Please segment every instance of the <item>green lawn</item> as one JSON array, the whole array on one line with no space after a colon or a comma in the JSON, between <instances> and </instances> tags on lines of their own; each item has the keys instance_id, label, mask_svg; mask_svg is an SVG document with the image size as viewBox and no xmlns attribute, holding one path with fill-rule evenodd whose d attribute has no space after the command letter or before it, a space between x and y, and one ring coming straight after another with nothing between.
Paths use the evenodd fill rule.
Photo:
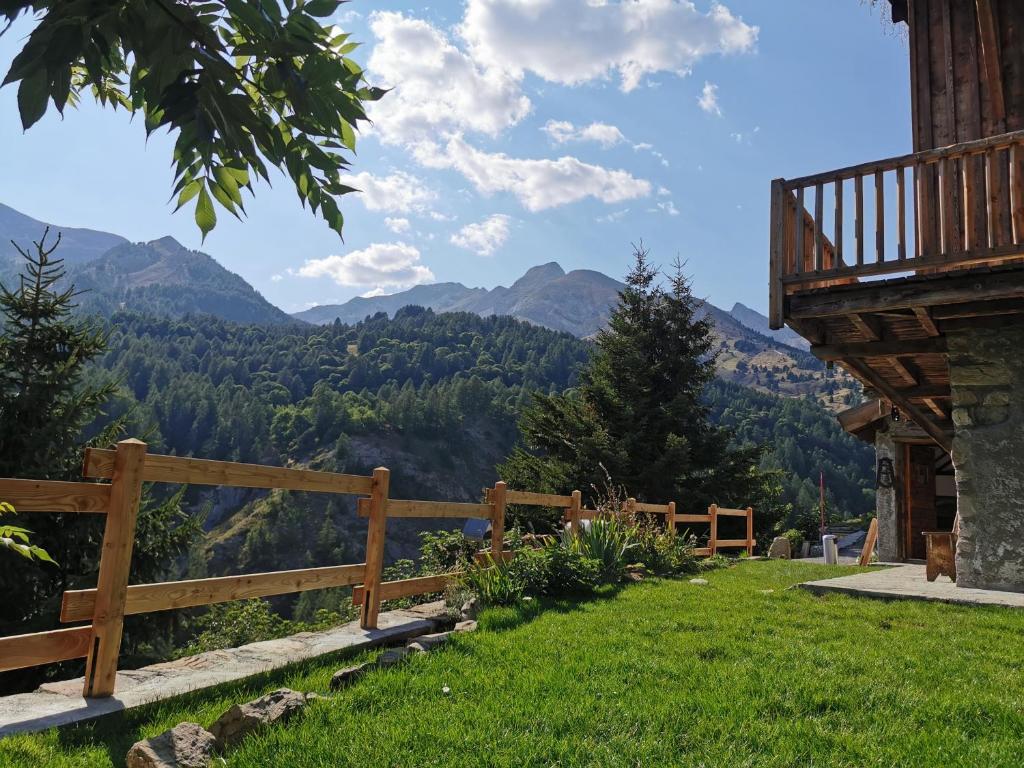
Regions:
<instances>
[{"instance_id":1,"label":"green lawn","mask_svg":"<svg viewBox=\"0 0 1024 768\"><path fill-rule=\"evenodd\" d=\"M338 766L661 766L1020 766L1024 739L1024 611L815 596L786 588L802 580L849 573L850 569L781 562L752 562L708 574L710 585L702 587L683 581L650 582L580 604L530 604L523 611L493 610L482 616L482 632L461 636L447 648L415 658L403 667L373 672L347 691L313 704L302 718L248 740L226 759L232 767L291 768ZM280 686L324 692L337 662L317 662L252 683L154 706L101 725L0 740L0 765L21 768L121 765L129 744L187 719L207 725L230 704Z\"/></svg>"}]
</instances>

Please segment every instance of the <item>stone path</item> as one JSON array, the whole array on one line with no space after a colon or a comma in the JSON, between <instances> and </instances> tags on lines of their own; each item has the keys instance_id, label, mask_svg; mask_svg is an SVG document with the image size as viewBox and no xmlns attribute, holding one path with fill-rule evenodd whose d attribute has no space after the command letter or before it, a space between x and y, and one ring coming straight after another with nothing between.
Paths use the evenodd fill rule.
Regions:
<instances>
[{"instance_id":1,"label":"stone path","mask_svg":"<svg viewBox=\"0 0 1024 768\"><path fill-rule=\"evenodd\" d=\"M946 577L941 576L934 582L927 582L924 564L905 564L881 570L822 580L801 583L799 587L818 594L841 593L857 596L887 599L903 599L926 600L968 605L994 605L1024 609L1024 594L1019 593L958 587Z\"/></svg>"},{"instance_id":2,"label":"stone path","mask_svg":"<svg viewBox=\"0 0 1024 768\"><path fill-rule=\"evenodd\" d=\"M82 698L83 678L44 685L34 692L0 697L0 737L19 732L30 732L79 722L228 682L236 681L304 660L344 650L354 650L387 644L434 631L446 617L444 602L435 602L408 609L381 613L378 630L363 630L354 622L321 632L303 633L276 640L254 643L236 648L209 652L139 669L118 672L115 696L102 699Z\"/></svg>"}]
</instances>

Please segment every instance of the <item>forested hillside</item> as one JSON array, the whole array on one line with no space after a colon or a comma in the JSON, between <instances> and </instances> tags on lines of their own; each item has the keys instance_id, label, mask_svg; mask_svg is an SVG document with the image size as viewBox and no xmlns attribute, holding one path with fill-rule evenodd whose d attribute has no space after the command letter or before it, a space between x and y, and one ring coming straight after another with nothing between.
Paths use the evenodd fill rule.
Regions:
<instances>
[{"instance_id":1,"label":"forested hillside","mask_svg":"<svg viewBox=\"0 0 1024 768\"><path fill-rule=\"evenodd\" d=\"M94 376L116 375L125 393L111 413L134 408L132 432L144 436L153 451L274 464L296 462L322 468L362 473L384 463L393 470L392 493L397 497L475 500L483 486L496 480L494 467L515 444L517 414L532 391L556 392L575 385L578 366L589 356L590 342L509 318L460 313L439 313L407 306L390 319L381 314L354 326L338 323L319 327L238 325L207 316L172 319L120 313L111 318L109 347ZM193 568L218 572L322 564L359 551L363 528L349 501L306 495L192 489L187 500L206 515L209 564L193 563ZM842 433L830 415L811 401L783 399L719 381L710 390L714 418L736 429L739 440L769 445L766 466L782 468L787 502L814 507L819 467L825 471L837 508L858 515L871 505L863 484L871 477L869 450ZM408 556L417 544L414 528L397 520L390 557Z\"/></svg>"}]
</instances>

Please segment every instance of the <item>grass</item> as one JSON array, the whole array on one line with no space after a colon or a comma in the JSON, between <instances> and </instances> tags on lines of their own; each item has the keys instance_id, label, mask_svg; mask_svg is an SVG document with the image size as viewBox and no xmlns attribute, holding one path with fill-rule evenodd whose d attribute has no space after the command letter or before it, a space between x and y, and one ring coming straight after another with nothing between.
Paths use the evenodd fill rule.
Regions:
<instances>
[{"instance_id":1,"label":"grass","mask_svg":"<svg viewBox=\"0 0 1024 768\"><path fill-rule=\"evenodd\" d=\"M530 603L519 609L494 609L481 616L482 630L398 668L374 671L350 689L312 704L300 719L250 738L226 759L232 768L324 768L328 766L900 766L1018 766L1024 744L1024 611L816 596L786 588L802 580L849 573L851 569L782 562L751 562L708 574L708 587L681 581L649 582L583 603ZM324 692L337 662L318 660L251 683L209 691L131 712L116 720L60 731L0 740L0 765L15 767L120 766L131 743L188 719L208 726L228 705L279 686Z\"/></svg>"}]
</instances>

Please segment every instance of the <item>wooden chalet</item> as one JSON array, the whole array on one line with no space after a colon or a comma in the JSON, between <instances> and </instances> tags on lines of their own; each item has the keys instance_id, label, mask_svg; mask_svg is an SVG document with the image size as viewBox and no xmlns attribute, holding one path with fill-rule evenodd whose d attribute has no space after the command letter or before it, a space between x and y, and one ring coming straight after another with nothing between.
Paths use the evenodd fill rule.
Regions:
<instances>
[{"instance_id":1,"label":"wooden chalet","mask_svg":"<svg viewBox=\"0 0 1024 768\"><path fill-rule=\"evenodd\" d=\"M843 367L864 384L870 401L840 416L848 430L875 442L879 455L879 502L880 553L884 559L923 558L926 531L950 531L957 519L956 562L959 585L1024 591L1024 283L1024 3L1020 0L890 0L893 21L908 26L912 101L913 153L771 183L770 324L775 329L787 324L811 342L814 355Z\"/></svg>"}]
</instances>

